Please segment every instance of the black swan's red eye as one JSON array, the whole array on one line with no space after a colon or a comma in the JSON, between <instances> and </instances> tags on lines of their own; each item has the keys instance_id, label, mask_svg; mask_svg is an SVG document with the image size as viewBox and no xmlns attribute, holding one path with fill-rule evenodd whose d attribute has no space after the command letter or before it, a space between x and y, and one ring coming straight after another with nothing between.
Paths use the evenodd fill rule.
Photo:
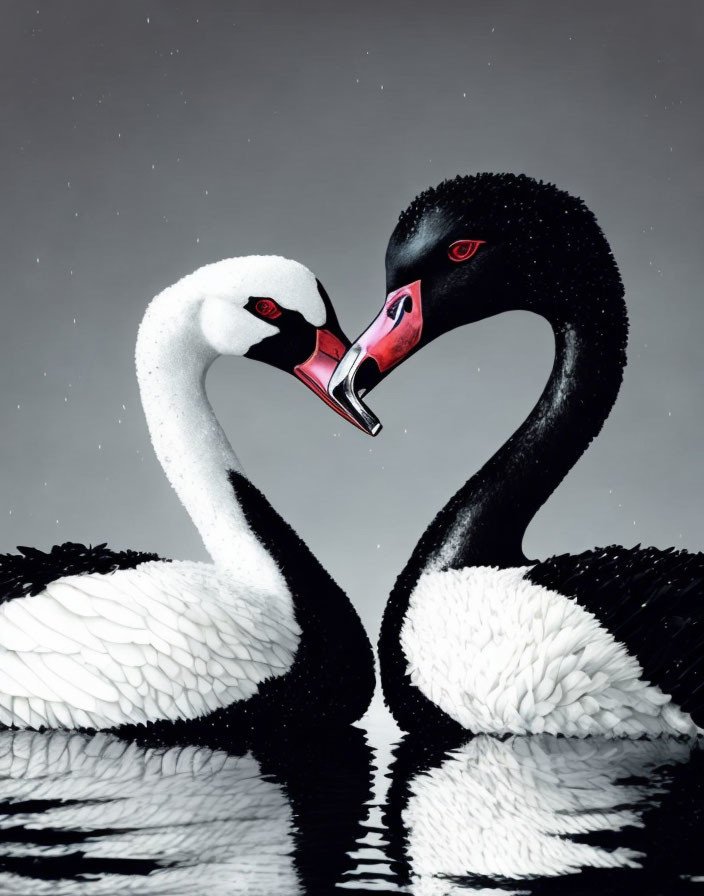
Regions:
<instances>
[{"instance_id":1,"label":"black swan's red eye","mask_svg":"<svg viewBox=\"0 0 704 896\"><path fill-rule=\"evenodd\" d=\"M282 313L274 301L270 299L259 299L255 305L255 311L263 317L270 319L277 319Z\"/></svg>"},{"instance_id":2,"label":"black swan's red eye","mask_svg":"<svg viewBox=\"0 0 704 896\"><path fill-rule=\"evenodd\" d=\"M448 256L452 261L459 262L467 260L475 255L481 245L486 242L483 240L458 240L451 244L448 249Z\"/></svg>"}]
</instances>

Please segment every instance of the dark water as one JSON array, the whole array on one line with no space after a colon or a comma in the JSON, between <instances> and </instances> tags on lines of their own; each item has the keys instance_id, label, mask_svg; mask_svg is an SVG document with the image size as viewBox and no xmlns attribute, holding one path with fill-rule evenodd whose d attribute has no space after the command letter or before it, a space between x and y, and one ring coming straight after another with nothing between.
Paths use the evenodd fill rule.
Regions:
<instances>
[{"instance_id":1,"label":"dark water","mask_svg":"<svg viewBox=\"0 0 704 896\"><path fill-rule=\"evenodd\" d=\"M407 736L392 744L393 728L378 715L368 731L357 728L311 737L268 738L246 746L218 743L164 745L123 740L107 734L0 732L0 894L141 894L145 896L246 894L267 896L340 893L410 893L419 896L458 896L465 893L679 894L704 891L704 750L699 744L680 740L626 741L475 737L462 744L432 745Z\"/></svg>"}]
</instances>

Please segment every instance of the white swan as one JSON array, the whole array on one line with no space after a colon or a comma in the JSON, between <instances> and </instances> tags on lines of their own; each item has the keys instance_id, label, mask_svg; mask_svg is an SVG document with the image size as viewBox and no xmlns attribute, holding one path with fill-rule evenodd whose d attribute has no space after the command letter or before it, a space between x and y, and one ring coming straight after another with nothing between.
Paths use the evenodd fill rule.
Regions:
<instances>
[{"instance_id":1,"label":"white swan","mask_svg":"<svg viewBox=\"0 0 704 896\"><path fill-rule=\"evenodd\" d=\"M148 555L66 544L47 554L32 549L0 558L0 723L4 726L107 729L143 723L171 724L208 717L212 724L248 725L266 718L281 724L305 711L320 719L353 721L364 713L374 687L373 657L366 634L351 604L297 536L248 480L213 412L205 392L206 371L220 354L243 355L270 363L297 376L323 399L331 372L348 343L338 326L329 298L313 274L297 262L271 255L224 260L204 267L159 294L149 305L139 330L135 357L141 396L154 448L167 476L200 533L214 564L163 561Z\"/></svg>"}]
</instances>

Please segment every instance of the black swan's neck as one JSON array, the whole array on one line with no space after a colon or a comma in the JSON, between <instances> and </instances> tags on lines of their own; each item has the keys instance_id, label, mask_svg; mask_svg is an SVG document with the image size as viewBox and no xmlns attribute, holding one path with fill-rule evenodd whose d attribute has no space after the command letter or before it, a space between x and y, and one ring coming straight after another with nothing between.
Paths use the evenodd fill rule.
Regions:
<instances>
[{"instance_id":1,"label":"black swan's neck","mask_svg":"<svg viewBox=\"0 0 704 896\"><path fill-rule=\"evenodd\" d=\"M431 569L457 569L472 565L509 567L528 563L522 551L523 536L531 520L599 432L613 405L622 381L628 325L621 289L600 301L593 298L574 307L589 308L589 314L575 314L569 320L557 315L550 321L555 337L555 358L550 377L538 402L524 423L487 463L461 488L436 517L419 543L409 564L418 573Z\"/></svg>"}]
</instances>

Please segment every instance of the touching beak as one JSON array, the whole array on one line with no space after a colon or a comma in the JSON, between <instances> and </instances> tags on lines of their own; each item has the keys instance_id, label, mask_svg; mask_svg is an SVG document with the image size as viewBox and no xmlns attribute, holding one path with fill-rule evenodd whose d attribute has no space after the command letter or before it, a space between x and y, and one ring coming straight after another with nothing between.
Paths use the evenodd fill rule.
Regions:
<instances>
[{"instance_id":1,"label":"touching beak","mask_svg":"<svg viewBox=\"0 0 704 896\"><path fill-rule=\"evenodd\" d=\"M382 429L379 420L361 400L360 393L364 394L376 385L385 373L404 359L420 341L423 325L420 281L416 281L389 294L380 313L364 333L353 343L337 366L329 380L328 393L341 413L371 435L376 435ZM361 378L355 389L355 379L359 373Z\"/></svg>"},{"instance_id":2,"label":"touching beak","mask_svg":"<svg viewBox=\"0 0 704 896\"><path fill-rule=\"evenodd\" d=\"M369 432L366 426L354 415L347 412L344 407L334 400L329 393L329 383L338 363L345 353L347 346L340 338L329 330L318 329L315 349L308 359L294 368L294 375L299 379L332 408L347 420L365 431ZM381 428L377 420L377 427Z\"/></svg>"}]
</instances>

